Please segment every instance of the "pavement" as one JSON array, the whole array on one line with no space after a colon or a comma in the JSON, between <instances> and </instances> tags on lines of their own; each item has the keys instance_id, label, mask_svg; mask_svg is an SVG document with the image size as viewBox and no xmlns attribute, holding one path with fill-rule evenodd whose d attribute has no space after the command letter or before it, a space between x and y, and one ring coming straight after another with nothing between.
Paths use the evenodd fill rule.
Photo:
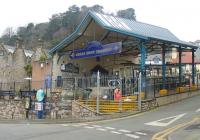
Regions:
<instances>
[{"instance_id":1,"label":"pavement","mask_svg":"<svg viewBox=\"0 0 200 140\"><path fill-rule=\"evenodd\" d=\"M60 123L42 124L36 124L28 122L20 124L12 123L4 123L0 124L0 130L1 134L0 136L0 140L40 140L44 139L53 140L95 140L131 140L135 139L142 140L164 140L167 136L168 139L177 140L184 138L183 134L187 131L190 136L191 140L195 139L199 140L199 136L198 132L199 126L194 126L198 123L200 115L200 96L196 96L173 104L165 106L160 107L151 111L127 116L127 117L111 119L112 120L100 120L92 122L69 123L67 122ZM198 129L192 129L197 127ZM191 129L187 129L190 127Z\"/></svg>"}]
</instances>

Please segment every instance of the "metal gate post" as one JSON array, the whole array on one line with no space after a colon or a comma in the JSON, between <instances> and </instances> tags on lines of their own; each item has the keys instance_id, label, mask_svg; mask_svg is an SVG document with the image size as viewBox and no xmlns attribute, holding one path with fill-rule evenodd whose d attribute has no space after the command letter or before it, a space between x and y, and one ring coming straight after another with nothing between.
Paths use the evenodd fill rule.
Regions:
<instances>
[{"instance_id":1,"label":"metal gate post","mask_svg":"<svg viewBox=\"0 0 200 140\"><path fill-rule=\"evenodd\" d=\"M195 50L193 48L192 50L192 85L195 85L195 63L194 65L195 61L194 59L195 57L195 53L194 55Z\"/></svg>"},{"instance_id":2,"label":"metal gate post","mask_svg":"<svg viewBox=\"0 0 200 140\"><path fill-rule=\"evenodd\" d=\"M141 110L141 97L142 87L141 83L142 85L141 80L142 76L141 78L141 72L139 73L138 84L138 94L139 92L138 97L138 108L140 112Z\"/></svg>"},{"instance_id":3,"label":"metal gate post","mask_svg":"<svg viewBox=\"0 0 200 140\"><path fill-rule=\"evenodd\" d=\"M97 75L97 92L96 105L96 113L99 114L99 102L100 88L100 73L98 70Z\"/></svg>"}]
</instances>

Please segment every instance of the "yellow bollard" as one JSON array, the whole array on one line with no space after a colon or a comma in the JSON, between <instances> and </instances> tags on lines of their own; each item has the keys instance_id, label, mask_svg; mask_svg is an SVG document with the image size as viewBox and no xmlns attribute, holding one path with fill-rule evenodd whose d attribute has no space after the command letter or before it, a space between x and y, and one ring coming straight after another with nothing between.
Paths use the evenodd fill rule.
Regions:
<instances>
[{"instance_id":1,"label":"yellow bollard","mask_svg":"<svg viewBox=\"0 0 200 140\"><path fill-rule=\"evenodd\" d=\"M161 89L159 92L160 95L164 95L168 94L168 90L166 89Z\"/></svg>"},{"instance_id":2,"label":"yellow bollard","mask_svg":"<svg viewBox=\"0 0 200 140\"><path fill-rule=\"evenodd\" d=\"M177 93L183 93L185 91L184 87L177 87L176 90Z\"/></svg>"}]
</instances>

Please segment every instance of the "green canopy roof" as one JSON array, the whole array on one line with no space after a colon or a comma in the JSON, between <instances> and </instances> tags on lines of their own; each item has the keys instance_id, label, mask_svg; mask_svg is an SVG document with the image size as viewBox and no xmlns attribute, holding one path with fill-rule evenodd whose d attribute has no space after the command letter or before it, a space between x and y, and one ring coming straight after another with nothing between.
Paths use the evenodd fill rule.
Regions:
<instances>
[{"instance_id":1,"label":"green canopy roof","mask_svg":"<svg viewBox=\"0 0 200 140\"><path fill-rule=\"evenodd\" d=\"M179 40L175 35L168 30L168 29L148 24L128 19L117 17L110 15L103 14L91 11L89 11L85 18L83 20L75 31L70 35L63 40L49 51L51 54L58 50L59 50L66 46L82 34L82 31L86 28L89 23L90 20L95 20L101 27L110 31L117 32L122 34L131 36L144 40L159 40L164 42L173 43L176 45L180 45L185 47L189 47L195 49L199 48L198 47L198 46L192 44L184 41Z\"/></svg>"}]
</instances>

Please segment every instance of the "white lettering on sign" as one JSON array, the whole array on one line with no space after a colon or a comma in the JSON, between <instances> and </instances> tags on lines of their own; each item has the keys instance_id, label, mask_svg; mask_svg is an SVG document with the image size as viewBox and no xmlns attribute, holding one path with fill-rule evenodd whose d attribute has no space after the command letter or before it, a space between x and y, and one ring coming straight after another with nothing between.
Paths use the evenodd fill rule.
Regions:
<instances>
[{"instance_id":1,"label":"white lettering on sign","mask_svg":"<svg viewBox=\"0 0 200 140\"><path fill-rule=\"evenodd\" d=\"M145 123L145 125L158 126L164 127L169 125L179 119L186 115L186 113L178 115L165 118L155 121L151 122ZM169 120L167 123L166 120Z\"/></svg>"}]
</instances>

